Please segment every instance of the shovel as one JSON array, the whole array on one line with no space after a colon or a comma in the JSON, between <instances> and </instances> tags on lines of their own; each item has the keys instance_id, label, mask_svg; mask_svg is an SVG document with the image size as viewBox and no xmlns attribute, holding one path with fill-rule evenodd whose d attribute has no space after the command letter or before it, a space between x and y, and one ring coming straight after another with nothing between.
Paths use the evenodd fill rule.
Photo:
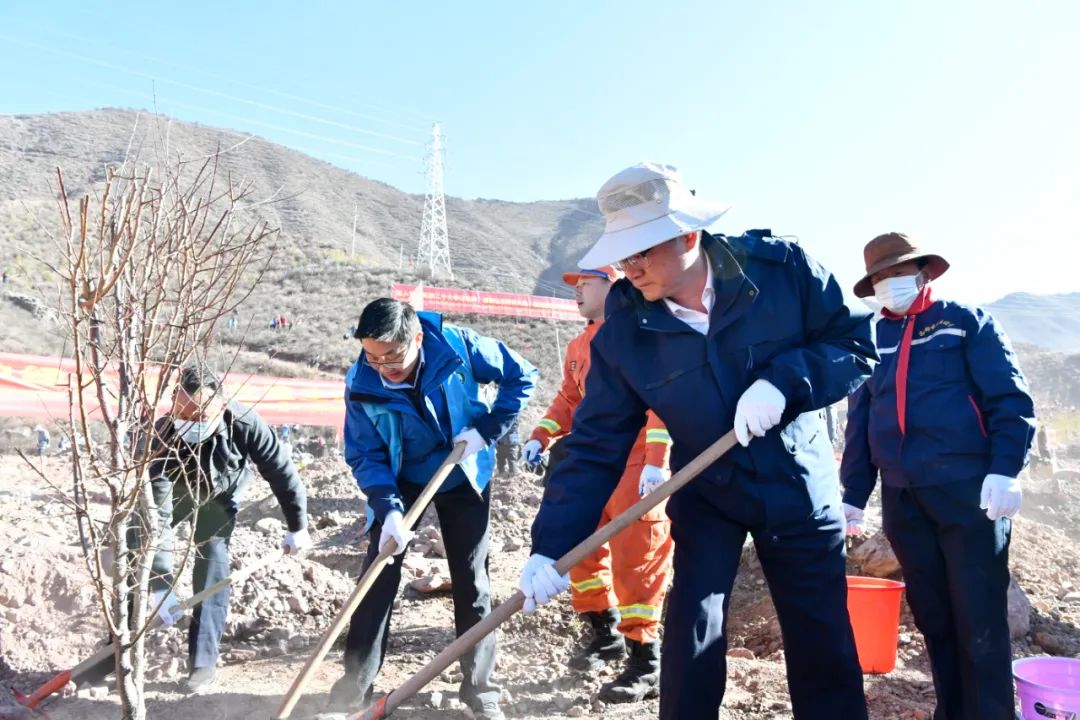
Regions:
<instances>
[{"instance_id":1,"label":"shovel","mask_svg":"<svg viewBox=\"0 0 1080 720\"><path fill-rule=\"evenodd\" d=\"M391 539L359 580L356 588L346 602L332 624L324 633L315 649L287 692L276 716L277 720L284 720L290 716L311 676L323 659L385 566L390 563L397 548L396 542ZM465 442L459 442L426 485L416 501L404 516L403 520L405 527L411 528L419 519L452 470L462 459L466 446Z\"/></svg>"},{"instance_id":2,"label":"shovel","mask_svg":"<svg viewBox=\"0 0 1080 720\"><path fill-rule=\"evenodd\" d=\"M737 443L734 431L729 431L663 484L603 526L568 552L554 564L559 575L564 575L613 537L689 482L715 462ZM525 598L520 590L497 607L486 617L458 638L398 688L361 712L349 716L347 720L380 720L386 717L403 702L417 693L474 645L521 609Z\"/></svg>"},{"instance_id":3,"label":"shovel","mask_svg":"<svg viewBox=\"0 0 1080 720\"><path fill-rule=\"evenodd\" d=\"M57 674L28 696L12 688L16 700L25 707L35 709L43 700L62 689L71 681L114 655L114 646L109 644L102 647L91 656L70 669ZM174 606L182 611L193 608L214 594L234 583L238 583L252 574L283 557L283 553L274 553L257 561L249 566L242 568ZM155 615L146 631L153 631L163 624L161 618Z\"/></svg>"}]
</instances>

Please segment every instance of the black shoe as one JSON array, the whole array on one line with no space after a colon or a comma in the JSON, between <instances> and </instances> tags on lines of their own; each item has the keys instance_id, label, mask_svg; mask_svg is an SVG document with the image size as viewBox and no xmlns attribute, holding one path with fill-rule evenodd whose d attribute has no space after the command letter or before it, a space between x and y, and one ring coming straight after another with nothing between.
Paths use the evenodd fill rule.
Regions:
<instances>
[{"instance_id":1,"label":"black shoe","mask_svg":"<svg viewBox=\"0 0 1080 720\"><path fill-rule=\"evenodd\" d=\"M329 704L327 709L342 712L357 712L367 707L370 703L373 695L372 688L368 688L365 692L359 687L355 678L347 675L338 679L331 688Z\"/></svg>"},{"instance_id":2,"label":"black shoe","mask_svg":"<svg viewBox=\"0 0 1080 720\"><path fill-rule=\"evenodd\" d=\"M599 699L608 703L625 703L638 702L659 696L660 652L659 642L643 643L628 639L630 654L626 667L621 674L601 688Z\"/></svg>"},{"instance_id":3,"label":"black shoe","mask_svg":"<svg viewBox=\"0 0 1080 720\"><path fill-rule=\"evenodd\" d=\"M192 670L186 682L186 689L189 694L202 694L212 689L216 682L216 668L213 666L197 668Z\"/></svg>"},{"instance_id":4,"label":"black shoe","mask_svg":"<svg viewBox=\"0 0 1080 720\"><path fill-rule=\"evenodd\" d=\"M497 701L491 700L481 702L477 707L466 705L466 712L475 720L505 720L505 716Z\"/></svg>"},{"instance_id":5,"label":"black shoe","mask_svg":"<svg viewBox=\"0 0 1080 720\"><path fill-rule=\"evenodd\" d=\"M621 660L626 657L626 644L623 636L617 630L620 617L617 609L609 609L602 612L589 612L580 614L591 627L593 632L593 638L585 649L570 659L568 666L574 669L588 671L596 671L611 661Z\"/></svg>"}]
</instances>

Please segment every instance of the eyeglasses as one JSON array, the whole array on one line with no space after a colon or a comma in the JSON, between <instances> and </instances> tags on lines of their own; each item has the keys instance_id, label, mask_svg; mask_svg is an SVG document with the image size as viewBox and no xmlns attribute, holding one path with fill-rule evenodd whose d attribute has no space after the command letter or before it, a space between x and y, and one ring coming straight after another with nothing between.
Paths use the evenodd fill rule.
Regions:
<instances>
[{"instance_id":1,"label":"eyeglasses","mask_svg":"<svg viewBox=\"0 0 1080 720\"><path fill-rule=\"evenodd\" d=\"M412 341L409 342L402 351L381 356L383 358L389 358L391 359L380 361L374 361L365 351L365 362L375 370L384 369L390 371L404 369L408 355L411 349Z\"/></svg>"},{"instance_id":2,"label":"eyeglasses","mask_svg":"<svg viewBox=\"0 0 1080 720\"><path fill-rule=\"evenodd\" d=\"M614 267L618 270L625 273L628 269L643 270L648 268L651 261L648 254L660 246L655 246L630 256L614 263Z\"/></svg>"}]
</instances>

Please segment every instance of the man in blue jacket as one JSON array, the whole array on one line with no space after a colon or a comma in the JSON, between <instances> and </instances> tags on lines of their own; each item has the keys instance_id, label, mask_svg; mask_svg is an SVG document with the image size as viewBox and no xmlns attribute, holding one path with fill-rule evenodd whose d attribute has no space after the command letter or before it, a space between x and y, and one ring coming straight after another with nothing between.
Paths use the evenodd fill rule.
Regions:
<instances>
[{"instance_id":1,"label":"man in blue jacket","mask_svg":"<svg viewBox=\"0 0 1080 720\"><path fill-rule=\"evenodd\" d=\"M452 582L456 632L461 635L490 612L488 565L490 481L496 441L507 432L533 393L538 373L532 365L502 343L467 329L442 324L440 316L424 313L420 317L410 305L386 298L371 302L362 312L355 334L364 351L346 376L345 457L374 515L365 571L392 537L400 557L413 534L402 517L458 441L467 443L465 457L449 476L433 501L439 518ZM386 652L392 605L400 580L400 561L385 568L353 615L346 641L345 676L336 683L332 692L336 703L353 706L368 701ZM493 720L504 717L498 705L500 689L491 679L495 664L495 634L490 634L462 658L461 700L472 709L474 717ZM488 383L499 385L491 408L480 399L479 386Z\"/></svg>"},{"instance_id":2,"label":"man in blue jacket","mask_svg":"<svg viewBox=\"0 0 1080 720\"><path fill-rule=\"evenodd\" d=\"M877 347L882 360L869 380L850 397L842 477L849 534L862 533L863 510L881 474L884 530L902 566L910 608L927 644L937 696L936 720L1004 720L1014 718L1010 640L1007 619L1008 557L1011 518L1019 510L1022 496L1018 478L1034 436L1034 405L1007 338L985 311L933 298L930 283L950 267L941 256L923 252L904 234L890 233L873 238L864 250L867 274L854 287L860 297L874 295L884 308L877 324Z\"/></svg>"},{"instance_id":3,"label":"man in blue jacket","mask_svg":"<svg viewBox=\"0 0 1080 720\"><path fill-rule=\"evenodd\" d=\"M565 445L566 459L553 473L533 527L533 551L519 580L528 612L567 586L552 563L594 530L649 408L665 423L673 441L671 468L676 472L734 426L740 445L668 500L674 543L674 581L669 595L661 659L660 718L716 719L725 690L728 604L744 541L751 534L777 609L783 637L794 716L800 720L858 720L867 718L860 670L846 607L844 521L834 459L820 410L850 393L868 374L874 356L869 313L848 306L835 279L796 245L761 230L730 238L705 232L727 209L705 204L682 184L674 167L645 163L618 173L601 188L597 200L606 220L605 233L579 264L583 269L618 262L627 276L609 291L606 322L593 341L586 392Z\"/></svg>"}]
</instances>

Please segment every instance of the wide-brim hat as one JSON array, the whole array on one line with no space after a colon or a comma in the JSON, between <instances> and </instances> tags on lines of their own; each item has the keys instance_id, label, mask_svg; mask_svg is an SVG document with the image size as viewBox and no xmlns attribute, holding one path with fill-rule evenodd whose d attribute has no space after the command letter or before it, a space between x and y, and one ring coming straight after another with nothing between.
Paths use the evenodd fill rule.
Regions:
<instances>
[{"instance_id":1,"label":"wide-brim hat","mask_svg":"<svg viewBox=\"0 0 1080 720\"><path fill-rule=\"evenodd\" d=\"M866 275L854 285L854 292L857 297L867 297L875 294L871 277L875 274L895 265L922 259L927 260L923 270L931 281L946 272L950 266L942 256L924 251L904 233L891 232L874 237L864 248L864 256Z\"/></svg>"},{"instance_id":2,"label":"wide-brim hat","mask_svg":"<svg viewBox=\"0 0 1080 720\"><path fill-rule=\"evenodd\" d=\"M576 286L582 277L598 277L614 282L621 277L621 273L612 266L609 265L597 268L582 269L578 271L566 272L562 274L562 279L565 284L571 286Z\"/></svg>"},{"instance_id":3,"label":"wide-brim hat","mask_svg":"<svg viewBox=\"0 0 1080 720\"><path fill-rule=\"evenodd\" d=\"M621 171L603 184L596 196L599 208L605 219L605 231L578 263L580 268L593 268L610 265L681 235L712 227L730 208L731 204L710 202L699 199L682 182L677 170L673 166L647 162L643 162Z\"/></svg>"}]
</instances>

